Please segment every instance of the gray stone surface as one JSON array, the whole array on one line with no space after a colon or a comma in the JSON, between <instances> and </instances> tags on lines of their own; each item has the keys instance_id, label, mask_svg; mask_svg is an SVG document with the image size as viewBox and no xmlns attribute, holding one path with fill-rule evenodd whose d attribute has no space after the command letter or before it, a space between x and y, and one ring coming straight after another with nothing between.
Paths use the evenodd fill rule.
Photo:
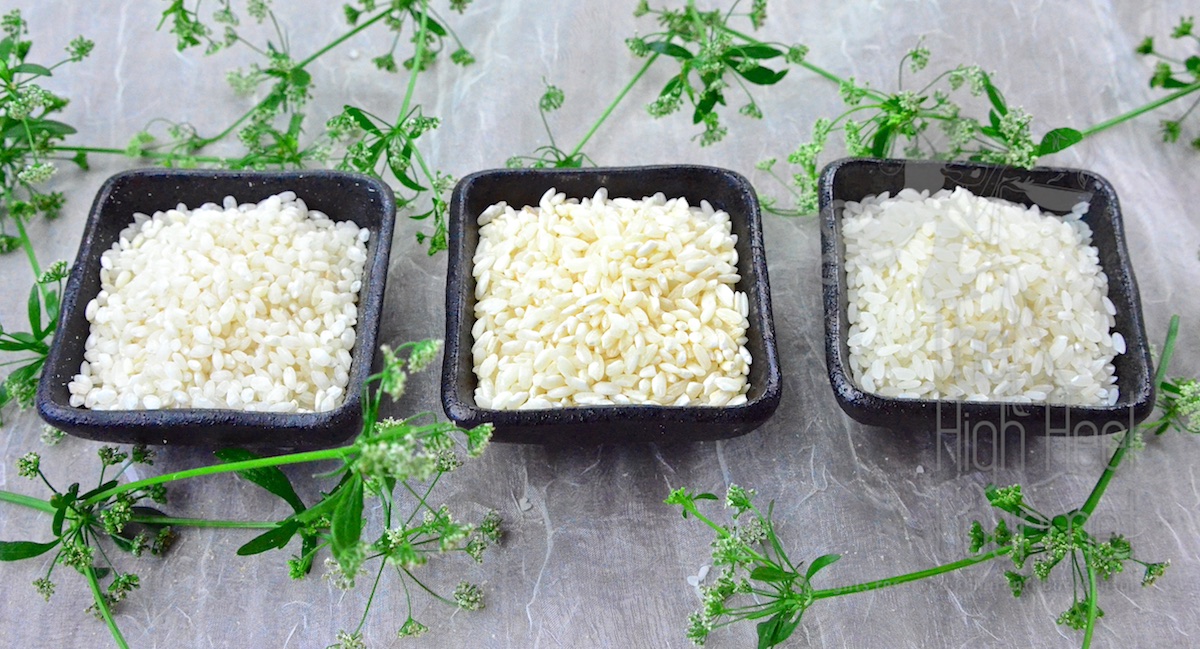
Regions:
<instances>
[{"instance_id":1,"label":"gray stone surface","mask_svg":"<svg viewBox=\"0 0 1200 649\"><path fill-rule=\"evenodd\" d=\"M840 413L825 378L819 288L819 229L814 218L766 219L767 249L785 379L783 403L772 421L752 434L726 442L566 449L496 445L440 486L435 498L473 515L495 507L507 521L505 543L478 567L461 556L429 567L429 581L447 590L462 577L485 585L487 609L469 614L417 597L416 614L433 632L413 642L396 641L406 599L395 580L384 580L364 632L369 646L570 647L683 647L685 618L700 602L688 580L708 565L709 532L661 503L672 487L722 491L729 481L757 489L763 501L774 500L777 525L795 559L839 551L844 560L822 574L822 585L848 584L952 561L966 553L966 527L972 518L990 519L982 487L1020 481L1036 506L1051 512L1081 504L1102 467L1111 440L1036 439L1000 453L926 431L894 432L860 427ZM1093 124L1148 101L1150 64L1131 53L1144 34L1167 34L1181 14L1198 14L1195 2L805 2L775 2L762 38L808 44L813 63L891 89L900 57L924 35L934 70L975 62L992 71L1011 104L1024 106L1037 120L1035 130ZM416 99L444 124L428 138L426 154L433 166L460 177L548 143L535 108L544 78L566 90L566 105L549 118L559 143L574 143L641 63L626 53L623 38L654 26L630 17L633 2L476 2L464 16L445 13L479 63L464 70L441 62L418 84ZM143 586L119 610L117 619L133 647L322 647L358 621L370 584L342 593L318 575L299 583L288 580L283 553L242 559L233 553L250 532L187 530L170 557L136 561ZM46 85L73 100L64 119L80 128L72 144L121 147L153 118L192 122L202 134L219 131L250 104L228 90L224 71L250 62L244 52L176 53L171 36L153 31L164 3L100 0L85 3L19 1L43 61L80 32L98 41L92 58L59 71ZM1118 476L1094 520L1097 533L1125 532L1141 557L1173 561L1160 584L1142 590L1138 574L1122 574L1101 586L1104 612L1095 647L1192 647L1200 633L1195 603L1200 575L1200 494L1194 461L1199 441L1176 435L1153 440ZM823 647L1071 647L1082 639L1052 621L1071 601L1065 573L1015 599L1008 594L1001 561L925 582L823 602L811 608L792 645ZM1183 111L1173 106L1106 132L1046 162L1092 169L1111 180L1120 196L1151 338L1160 341L1171 313L1182 313L1184 332L1175 373L1197 375L1200 357L1197 346L1200 222L1194 212L1197 152L1160 142L1158 121ZM666 65L654 67L585 149L601 164L707 163L745 172L767 195L781 192L753 163L767 156L783 157L805 139L814 118L840 113L836 87L812 74L794 70L780 85L755 92L767 116L761 123L730 115L727 141L706 149L690 141L696 130L683 115L654 122L641 110L670 75ZM82 579L59 568L53 604L44 604L28 584L49 566L46 558L0 567L0 638L13 647L109 646L107 630L82 612L91 600ZM404 77L376 72L369 60L391 45L391 33L369 29L315 64L311 129L348 102L390 116L403 96ZM427 258L413 240L413 224L403 218L397 228L382 340L391 343L441 334L445 256ZM74 439L44 450L35 413L8 414L0 441L0 488L44 496L38 485L16 476L15 459L30 449L42 450L51 479L62 485L95 473L95 444ZM133 163L95 155L87 174L64 164L53 185L69 197L63 218L30 226L42 262L73 258L86 209L104 177ZM218 476L173 487L172 514L261 521L286 515L285 507L245 481ZM345 30L335 2L276 2L294 49L304 55ZM21 323L30 274L23 258L0 258L0 323ZM49 516L0 504L0 539L46 539ZM435 375L416 378L392 414L439 409ZM178 470L211 461L204 449L164 448L153 471ZM709 647L751 646L755 629L745 625L715 632ZM321 466L288 469L307 499L317 494Z\"/></svg>"}]
</instances>

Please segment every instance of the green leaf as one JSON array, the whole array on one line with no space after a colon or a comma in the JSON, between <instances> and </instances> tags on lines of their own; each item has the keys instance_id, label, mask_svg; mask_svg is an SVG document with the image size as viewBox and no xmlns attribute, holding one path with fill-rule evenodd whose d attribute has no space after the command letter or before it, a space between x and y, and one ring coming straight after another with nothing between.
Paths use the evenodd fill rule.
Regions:
<instances>
[{"instance_id":1,"label":"green leaf","mask_svg":"<svg viewBox=\"0 0 1200 649\"><path fill-rule=\"evenodd\" d=\"M45 317L47 321L46 329L43 330L43 335L47 335L53 333L56 329L60 305L58 291L47 291L45 298Z\"/></svg>"},{"instance_id":2,"label":"green leaf","mask_svg":"<svg viewBox=\"0 0 1200 649\"><path fill-rule=\"evenodd\" d=\"M756 568L750 573L750 579L770 583L780 583L793 581L799 576L795 573L783 570L776 566L772 565L763 565Z\"/></svg>"},{"instance_id":3,"label":"green leaf","mask_svg":"<svg viewBox=\"0 0 1200 649\"><path fill-rule=\"evenodd\" d=\"M315 523L321 517L330 515L338 505L343 494L341 490L349 480L352 474L346 470L338 483L330 493L303 512L293 515L292 519L305 524Z\"/></svg>"},{"instance_id":4,"label":"green leaf","mask_svg":"<svg viewBox=\"0 0 1200 649\"><path fill-rule=\"evenodd\" d=\"M1188 86L1189 84L1172 76L1173 77L1167 77L1162 83L1162 87L1165 89L1176 89Z\"/></svg>"},{"instance_id":5,"label":"green leaf","mask_svg":"<svg viewBox=\"0 0 1200 649\"><path fill-rule=\"evenodd\" d=\"M371 133L380 134L380 129L360 108L347 105L344 108L344 112L349 116L364 130Z\"/></svg>"},{"instance_id":6,"label":"green leaf","mask_svg":"<svg viewBox=\"0 0 1200 649\"><path fill-rule=\"evenodd\" d=\"M892 126L880 126L875 135L872 144L872 156L879 158L886 158L890 153L893 140Z\"/></svg>"},{"instance_id":7,"label":"green leaf","mask_svg":"<svg viewBox=\"0 0 1200 649\"><path fill-rule=\"evenodd\" d=\"M1200 56L1192 56L1185 60L1185 66L1188 71L1195 75L1200 75Z\"/></svg>"},{"instance_id":8,"label":"green leaf","mask_svg":"<svg viewBox=\"0 0 1200 649\"><path fill-rule=\"evenodd\" d=\"M780 627L783 622L783 611L779 611L767 620L757 625L758 643L757 645L758 649L767 649L775 646L780 642L777 639Z\"/></svg>"},{"instance_id":9,"label":"green leaf","mask_svg":"<svg viewBox=\"0 0 1200 649\"><path fill-rule=\"evenodd\" d=\"M82 171L88 171L90 168L88 161L87 154L82 151L78 151L71 159Z\"/></svg>"},{"instance_id":10,"label":"green leaf","mask_svg":"<svg viewBox=\"0 0 1200 649\"><path fill-rule=\"evenodd\" d=\"M303 87L307 87L311 81L311 75L304 68L296 67L298 68L293 68L289 74L289 80L294 86Z\"/></svg>"},{"instance_id":11,"label":"green leaf","mask_svg":"<svg viewBox=\"0 0 1200 649\"><path fill-rule=\"evenodd\" d=\"M426 29L435 34L442 37L447 36L447 30L435 20L428 16L424 16L426 25ZM415 27L418 29L423 16L422 12L414 8L409 10L416 23Z\"/></svg>"},{"instance_id":12,"label":"green leaf","mask_svg":"<svg viewBox=\"0 0 1200 649\"><path fill-rule=\"evenodd\" d=\"M55 547L60 543L61 539L57 539L47 543L40 543L24 541L0 541L0 561L16 561L30 558L38 556L47 552Z\"/></svg>"},{"instance_id":13,"label":"green leaf","mask_svg":"<svg viewBox=\"0 0 1200 649\"><path fill-rule=\"evenodd\" d=\"M719 500L719 497L712 493L701 493L693 496L693 500L712 500L714 501Z\"/></svg>"},{"instance_id":14,"label":"green leaf","mask_svg":"<svg viewBox=\"0 0 1200 649\"><path fill-rule=\"evenodd\" d=\"M1080 131L1071 128L1064 127L1054 129L1046 133L1038 147L1037 156L1043 156L1061 151L1082 141L1083 135Z\"/></svg>"},{"instance_id":15,"label":"green leaf","mask_svg":"<svg viewBox=\"0 0 1200 649\"><path fill-rule=\"evenodd\" d=\"M775 58L783 55L783 52L775 48L761 44L755 44L746 46L732 47L726 50L726 56L736 57L740 58L765 59Z\"/></svg>"},{"instance_id":16,"label":"green leaf","mask_svg":"<svg viewBox=\"0 0 1200 649\"><path fill-rule=\"evenodd\" d=\"M52 70L41 65L30 63L23 63L11 69L12 74L17 74L21 73L32 74L39 76L52 76Z\"/></svg>"},{"instance_id":17,"label":"green leaf","mask_svg":"<svg viewBox=\"0 0 1200 649\"><path fill-rule=\"evenodd\" d=\"M295 491L288 477L278 467L261 467L235 472L240 476L284 500L298 513L304 511L306 507ZM252 460L261 457L250 451L239 448L226 448L214 452L215 456L223 462L229 463Z\"/></svg>"},{"instance_id":18,"label":"green leaf","mask_svg":"<svg viewBox=\"0 0 1200 649\"><path fill-rule=\"evenodd\" d=\"M30 334L23 332L6 332L4 334L18 340L0 340L0 351L33 351L38 343ZM26 337L33 339L29 341L19 339Z\"/></svg>"},{"instance_id":19,"label":"green leaf","mask_svg":"<svg viewBox=\"0 0 1200 649\"><path fill-rule=\"evenodd\" d=\"M342 488L331 522L332 550L335 556L340 556L357 545L360 538L363 526L363 521L362 517L364 496L362 478L355 474L346 486Z\"/></svg>"},{"instance_id":20,"label":"green leaf","mask_svg":"<svg viewBox=\"0 0 1200 649\"><path fill-rule=\"evenodd\" d=\"M706 91L701 95L699 103L697 102L693 116L693 123L697 124L703 121L705 115L711 112L718 102L724 105L724 99L722 94L718 91ZM705 78L706 87L709 83L709 78Z\"/></svg>"},{"instance_id":21,"label":"green leaf","mask_svg":"<svg viewBox=\"0 0 1200 649\"><path fill-rule=\"evenodd\" d=\"M41 327L41 318L42 314L40 293L38 284L34 284L31 288L27 303L27 313L30 325L34 336L39 339L44 337Z\"/></svg>"},{"instance_id":22,"label":"green leaf","mask_svg":"<svg viewBox=\"0 0 1200 649\"><path fill-rule=\"evenodd\" d=\"M664 41L653 41L646 44L647 48L651 51L683 60L693 59L693 55L686 49L678 45Z\"/></svg>"},{"instance_id":23,"label":"green leaf","mask_svg":"<svg viewBox=\"0 0 1200 649\"><path fill-rule=\"evenodd\" d=\"M66 508L65 506L56 510L55 514L52 521L52 531L57 536L61 536L62 532L62 528L65 521Z\"/></svg>"},{"instance_id":24,"label":"green leaf","mask_svg":"<svg viewBox=\"0 0 1200 649\"><path fill-rule=\"evenodd\" d=\"M102 484L78 497L81 500L87 500L98 494L113 488L117 486L118 482L117 480L111 480Z\"/></svg>"},{"instance_id":25,"label":"green leaf","mask_svg":"<svg viewBox=\"0 0 1200 649\"><path fill-rule=\"evenodd\" d=\"M7 37L0 41L0 63L4 63L8 58L14 47L14 43L11 37Z\"/></svg>"},{"instance_id":26,"label":"green leaf","mask_svg":"<svg viewBox=\"0 0 1200 649\"><path fill-rule=\"evenodd\" d=\"M43 132L58 136L64 136L74 134L78 131L75 128L67 124L58 121L47 119L43 119L30 123L30 129L35 132Z\"/></svg>"},{"instance_id":27,"label":"green leaf","mask_svg":"<svg viewBox=\"0 0 1200 649\"><path fill-rule=\"evenodd\" d=\"M754 66L746 70L743 70L735 65L730 66L741 76L752 83L759 85L773 85L785 77L789 70L785 69L777 71L761 66Z\"/></svg>"},{"instance_id":28,"label":"green leaf","mask_svg":"<svg viewBox=\"0 0 1200 649\"><path fill-rule=\"evenodd\" d=\"M810 580L819 571L839 560L842 556L838 554L825 554L812 561L805 575L805 579Z\"/></svg>"},{"instance_id":29,"label":"green leaf","mask_svg":"<svg viewBox=\"0 0 1200 649\"><path fill-rule=\"evenodd\" d=\"M659 93L659 97L666 97L676 92L683 80L680 76L677 75L667 82Z\"/></svg>"},{"instance_id":30,"label":"green leaf","mask_svg":"<svg viewBox=\"0 0 1200 649\"><path fill-rule=\"evenodd\" d=\"M237 549L236 554L240 556L248 556L258 554L270 550L284 548L301 527L299 522L291 520L254 538Z\"/></svg>"},{"instance_id":31,"label":"green leaf","mask_svg":"<svg viewBox=\"0 0 1200 649\"><path fill-rule=\"evenodd\" d=\"M1002 94L991 82L989 76L985 74L984 77L986 94L999 116L1005 116L1008 112L1007 106Z\"/></svg>"}]
</instances>

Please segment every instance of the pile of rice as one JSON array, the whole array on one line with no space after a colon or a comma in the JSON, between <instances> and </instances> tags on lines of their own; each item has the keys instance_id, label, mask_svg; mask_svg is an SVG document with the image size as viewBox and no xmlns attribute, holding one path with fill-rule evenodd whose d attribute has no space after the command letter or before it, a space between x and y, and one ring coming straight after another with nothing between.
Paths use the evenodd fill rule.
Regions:
<instances>
[{"instance_id":1,"label":"pile of rice","mask_svg":"<svg viewBox=\"0 0 1200 649\"><path fill-rule=\"evenodd\" d=\"M684 198L667 199L662 193L640 200L609 198L602 187L591 199L570 199L551 188L535 207L527 206L518 211L502 202L489 207L478 217L480 241L473 262L476 291L473 358L478 384L474 397L479 407L495 409L536 409L603 404L639 404L719 406L745 404L751 356L745 346L749 309L746 294L733 290L738 280L736 243L728 213L716 210L706 201L692 208Z\"/></svg>"},{"instance_id":2,"label":"pile of rice","mask_svg":"<svg viewBox=\"0 0 1200 649\"><path fill-rule=\"evenodd\" d=\"M1107 279L1100 265L1089 226L1080 219L1088 207L1083 202L1063 216L1041 213L1038 208L975 196L965 188L933 193L905 189L891 199L887 193L846 204L842 222L847 276L850 363L855 379L865 391L889 397L1051 403L1074 405L1112 405L1119 399L1112 358L1126 351L1121 333L1111 332L1116 309L1107 296Z\"/></svg>"},{"instance_id":3,"label":"pile of rice","mask_svg":"<svg viewBox=\"0 0 1200 649\"><path fill-rule=\"evenodd\" d=\"M357 295L361 288L369 231L349 221L335 222L319 211L311 210L292 192L284 192L255 204L239 204L231 197L190 210L185 205L149 216L139 214L101 258L101 291L85 308L91 327L80 372L69 384L71 405L93 409L223 408L275 412L329 411L344 402L357 320Z\"/></svg>"}]
</instances>

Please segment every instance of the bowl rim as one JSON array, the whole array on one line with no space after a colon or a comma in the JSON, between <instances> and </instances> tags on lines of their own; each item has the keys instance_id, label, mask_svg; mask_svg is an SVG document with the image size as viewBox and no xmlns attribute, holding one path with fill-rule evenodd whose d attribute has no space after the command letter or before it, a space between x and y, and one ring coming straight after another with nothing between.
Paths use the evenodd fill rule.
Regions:
<instances>
[{"instance_id":1,"label":"bowl rim","mask_svg":"<svg viewBox=\"0 0 1200 649\"><path fill-rule=\"evenodd\" d=\"M491 423L498 429L505 427L551 427L578 424L619 423L722 423L732 421L765 421L779 405L782 383L763 240L761 212L756 193L747 179L737 172L716 166L688 164L655 164L562 169L498 168L481 170L462 177L453 191L448 225L451 233L448 259L446 347L443 359L442 392L443 409L451 420L465 426ZM624 176L663 172L703 174L723 178L731 188L747 198L746 226L750 256L738 260L752 271L755 278L748 286L747 296L753 305L757 301L759 321L751 318L751 325L761 331L765 357L753 361L765 365L763 389L755 398L736 406L668 406L652 404L617 404L520 410L502 410L479 408L472 398L464 398L457 389L457 371L464 358L469 358L471 351L451 342L458 340L460 328L475 320L463 291L473 279L463 228L478 228L475 218L466 213L466 202L473 185L480 179L498 177L552 179L556 177L620 175ZM506 441L503 434L495 441Z\"/></svg>"},{"instance_id":2,"label":"bowl rim","mask_svg":"<svg viewBox=\"0 0 1200 649\"><path fill-rule=\"evenodd\" d=\"M1078 423L1093 420L1108 420L1114 424L1127 423L1129 428L1147 417L1153 409L1155 392L1140 296L1124 233L1122 213L1116 191L1108 180L1093 171L1069 167L1039 166L1029 168L965 161L918 160L887 158L846 157L831 162L821 171L818 181L822 246L822 286L825 315L827 371L836 399L847 415L862 423L887 426L887 421L900 417L940 418L945 407L954 407L956 413L968 412L978 416L1003 415L1010 409L1019 416L1032 416L1046 422L1065 414L1069 425L1073 418ZM867 392L860 387L850 371L845 343L849 331L842 329L841 295L845 281L845 262L839 246L841 242L841 212L833 196L841 171L857 167L895 167L902 170L908 167L952 168L990 172L1068 173L1092 181L1108 200L1110 210L1098 216L1111 222L1116 255L1129 297L1133 308L1128 313L1133 330L1126 334L1127 353L1139 356L1147 372L1134 377L1138 390L1131 395L1122 390L1118 403L1110 406L1073 405L1058 403L1024 403L1006 400L975 401L958 399L904 399ZM1129 411L1127 422L1112 417ZM1048 424L1047 429L1060 434L1062 429ZM1108 430L1107 425L1097 432L1115 432L1126 427ZM1111 284L1113 269L1105 269ZM879 416L889 410L893 411L884 419Z\"/></svg>"},{"instance_id":3,"label":"bowl rim","mask_svg":"<svg viewBox=\"0 0 1200 649\"><path fill-rule=\"evenodd\" d=\"M169 436L159 440L159 431L171 428L222 428L230 444L271 447L273 440L261 438L263 429L297 432L340 428L361 415L361 399L349 389L341 405L329 411L305 413L275 413L217 408L188 408L149 410L94 410L74 407L55 398L49 385L51 369L63 366L69 342L59 334L67 320L95 296L80 293L89 261L112 246L96 240L103 218L111 212L104 209L126 183L139 178L188 182L245 180L247 190L254 191L259 179L302 184L307 181L353 183L359 190L377 195L371 201L379 211L379 225L373 231L364 268L364 283L358 297L360 312L352 355L362 350L368 355L352 367L348 386L362 386L371 372L386 286L387 269L395 220L395 197L390 187L379 179L361 173L332 170L273 170L171 169L152 167L125 170L109 176L98 190L87 215L80 245L63 288L54 338L46 358L36 397L36 407L43 420L73 435L93 440L203 446L212 443L204 438L194 442ZM303 192L302 186L276 190ZM164 203L162 210L174 208Z\"/></svg>"}]
</instances>

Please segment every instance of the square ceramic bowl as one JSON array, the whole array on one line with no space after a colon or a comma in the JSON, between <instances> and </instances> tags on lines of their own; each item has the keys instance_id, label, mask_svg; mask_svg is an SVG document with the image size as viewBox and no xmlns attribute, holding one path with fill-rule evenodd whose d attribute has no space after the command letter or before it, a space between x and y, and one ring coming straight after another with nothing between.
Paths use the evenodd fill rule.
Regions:
<instances>
[{"instance_id":1,"label":"square ceramic bowl","mask_svg":"<svg viewBox=\"0 0 1200 649\"><path fill-rule=\"evenodd\" d=\"M1117 196L1110 183L1089 171L1059 168L1026 169L970 163L900 160L843 159L826 166L819 180L820 217L822 221L823 280L827 363L830 380L838 403L849 416L865 425L975 435L999 432L1038 435L1095 435L1126 430L1149 415L1154 403L1151 363L1137 286L1127 250ZM1044 404L889 398L863 391L852 376L849 360L845 248L841 227L844 203L889 191L893 195L905 188L934 191L962 187L979 196L994 197L1056 213L1068 213L1075 204L1085 201L1090 205L1083 219L1093 231L1093 245L1098 249L1100 264L1108 279L1108 297L1116 307L1115 330L1123 335L1128 350L1114 359L1119 395L1116 405L1091 407Z\"/></svg>"},{"instance_id":2,"label":"square ceramic bowl","mask_svg":"<svg viewBox=\"0 0 1200 649\"><path fill-rule=\"evenodd\" d=\"M285 449L318 448L338 444L357 433L361 424L361 406L358 393L370 373L379 327L395 213L394 195L384 183L362 175L324 171L267 172L151 169L122 172L108 179L99 190L88 217L79 251L65 286L58 326L36 395L38 411L46 422L75 436L112 443L174 444L208 446L249 446ZM148 215L183 203L191 208L232 196L240 203L256 202L283 191L292 191L312 209L322 211L335 221L350 220L370 230L362 288L358 300L358 319L346 400L334 410L317 413L270 413L223 409L93 410L69 405L68 383L79 372L90 327L84 309L100 290L100 255L111 247L137 211Z\"/></svg>"},{"instance_id":3,"label":"square ceramic bowl","mask_svg":"<svg viewBox=\"0 0 1200 649\"><path fill-rule=\"evenodd\" d=\"M750 432L769 418L780 401L781 385L759 208L754 190L742 176L722 169L698 166L654 166L571 170L510 169L478 172L462 179L454 190L450 207L448 275L446 296L447 325L442 384L442 403L448 417L466 428L489 422L495 426L493 441L548 444L596 445L605 443L674 442L727 438ZM694 206L707 199L716 209L728 211L737 241L739 280L736 290L747 294L749 305L748 351L752 355L746 404L723 407L671 407L652 405L607 405L529 410L497 410L478 407L473 396L477 384L472 355L476 281L473 276L473 257L479 241L478 216L489 206L503 200L515 208L535 204L550 187L574 198L590 197L603 186L610 198L625 197L640 199L662 191L668 198L684 197Z\"/></svg>"}]
</instances>

